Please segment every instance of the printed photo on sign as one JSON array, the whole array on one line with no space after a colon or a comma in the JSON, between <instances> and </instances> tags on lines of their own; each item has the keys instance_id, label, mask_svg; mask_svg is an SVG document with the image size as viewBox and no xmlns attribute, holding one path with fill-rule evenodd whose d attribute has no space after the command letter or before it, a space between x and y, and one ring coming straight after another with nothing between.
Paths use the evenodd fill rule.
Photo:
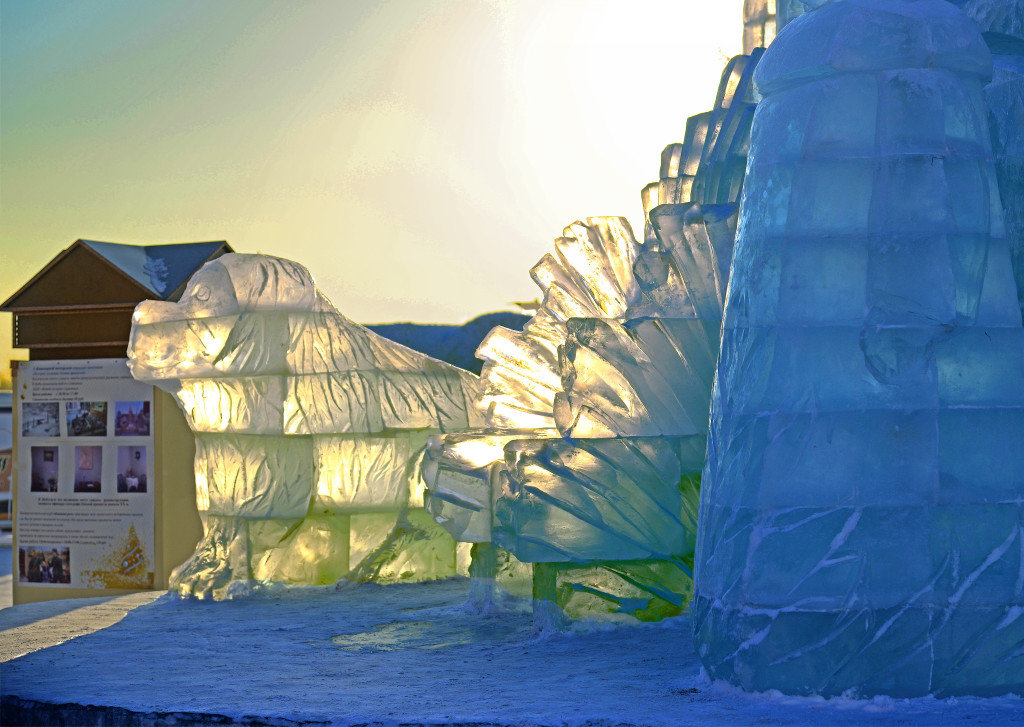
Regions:
<instances>
[{"instance_id":1,"label":"printed photo on sign","mask_svg":"<svg viewBox=\"0 0 1024 727\"><path fill-rule=\"evenodd\" d=\"M76 463L74 487L74 493L101 493L102 450L101 446L80 446L75 448Z\"/></svg>"},{"instance_id":2,"label":"printed photo on sign","mask_svg":"<svg viewBox=\"0 0 1024 727\"><path fill-rule=\"evenodd\" d=\"M8 555L14 559L13 598L19 601L37 599L45 587L51 596L70 589L88 591L152 589L158 582L157 557L154 466L156 457L153 435L158 428L153 386L132 379L125 358L20 362L18 369L16 474L18 485L15 517L18 533ZM21 436L23 411L25 428L37 436ZM0 489L5 476L0 470Z\"/></svg>"},{"instance_id":3,"label":"printed photo on sign","mask_svg":"<svg viewBox=\"0 0 1024 727\"><path fill-rule=\"evenodd\" d=\"M147 491L146 463L146 448L142 446L118 446L117 475L117 493L143 493Z\"/></svg>"},{"instance_id":4,"label":"printed photo on sign","mask_svg":"<svg viewBox=\"0 0 1024 727\"><path fill-rule=\"evenodd\" d=\"M107 436L107 402L68 402L66 406L67 428L68 436Z\"/></svg>"},{"instance_id":5,"label":"printed photo on sign","mask_svg":"<svg viewBox=\"0 0 1024 727\"><path fill-rule=\"evenodd\" d=\"M58 446L32 446L31 451L31 473L30 492L58 492Z\"/></svg>"},{"instance_id":6,"label":"printed photo on sign","mask_svg":"<svg viewBox=\"0 0 1024 727\"><path fill-rule=\"evenodd\" d=\"M150 436L150 401L117 401L115 405L115 436Z\"/></svg>"},{"instance_id":7,"label":"printed photo on sign","mask_svg":"<svg viewBox=\"0 0 1024 727\"><path fill-rule=\"evenodd\" d=\"M55 402L26 402L22 404L21 431L23 437L54 437L59 436L59 404Z\"/></svg>"},{"instance_id":8,"label":"printed photo on sign","mask_svg":"<svg viewBox=\"0 0 1024 727\"><path fill-rule=\"evenodd\" d=\"M19 548L19 581L36 584L70 584L70 551L69 547L51 546L28 546Z\"/></svg>"}]
</instances>

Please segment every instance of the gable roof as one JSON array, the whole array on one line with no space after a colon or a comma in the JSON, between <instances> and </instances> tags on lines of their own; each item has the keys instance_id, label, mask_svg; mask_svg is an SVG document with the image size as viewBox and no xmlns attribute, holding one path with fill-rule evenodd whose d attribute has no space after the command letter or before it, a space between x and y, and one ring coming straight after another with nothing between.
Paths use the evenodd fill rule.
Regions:
<instances>
[{"instance_id":1,"label":"gable roof","mask_svg":"<svg viewBox=\"0 0 1024 727\"><path fill-rule=\"evenodd\" d=\"M12 311L25 307L25 301L19 305L19 299L56 269L65 270L61 263L70 257L81 262L75 255L85 252L89 258L99 261L113 269L136 293L127 289L121 293L133 300L125 302L133 304L148 297L163 300L175 300L180 294L188 280L204 263L233 249L224 241L218 241L153 245L138 245L84 240L80 239L61 252L4 302L0 306L0 310ZM44 298L54 294L40 291ZM44 284L42 289L49 289L52 285ZM55 280L54 285L62 285ZM29 295L33 299L39 295Z\"/></svg>"},{"instance_id":2,"label":"gable roof","mask_svg":"<svg viewBox=\"0 0 1024 727\"><path fill-rule=\"evenodd\" d=\"M226 242L220 241L139 246L127 244L82 240L82 244L91 249L152 293L158 299L166 299L175 291Z\"/></svg>"}]
</instances>

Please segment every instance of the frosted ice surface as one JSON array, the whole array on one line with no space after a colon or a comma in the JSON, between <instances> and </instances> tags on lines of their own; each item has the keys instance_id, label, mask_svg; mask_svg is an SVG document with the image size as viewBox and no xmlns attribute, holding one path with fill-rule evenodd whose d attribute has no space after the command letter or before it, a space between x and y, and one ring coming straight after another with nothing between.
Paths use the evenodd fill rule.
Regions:
<instances>
[{"instance_id":1,"label":"frosted ice surface","mask_svg":"<svg viewBox=\"0 0 1024 727\"><path fill-rule=\"evenodd\" d=\"M836 0L791 22L765 54L754 75L763 97L755 116L715 388L696 548L694 613L697 648L708 674L751 690L778 689L788 693L999 694L1024 691L1024 447L1024 337L1000 208L982 88L992 73L992 58L975 25L951 4L937 0Z\"/></svg>"},{"instance_id":2,"label":"frosted ice surface","mask_svg":"<svg viewBox=\"0 0 1024 727\"><path fill-rule=\"evenodd\" d=\"M490 482L502 488L494 504L493 540L523 561L546 563L583 563L611 560L669 559L687 556L692 550L695 521L688 517L679 482L685 474L699 471L703 462L709 395L717 350L725 283L699 205L659 205L666 215L692 213L675 224L655 225L662 243L649 254L640 274L635 273L635 293L626 309L616 317L575 317L567 320L565 340L558 350L562 390L554 394L553 413L560 437L524 437L510 440L504 447L504 462L492 470ZM731 227L719 225L729 240L717 240L721 252L731 248Z\"/></svg>"},{"instance_id":3,"label":"frosted ice surface","mask_svg":"<svg viewBox=\"0 0 1024 727\"><path fill-rule=\"evenodd\" d=\"M567 565L558 566L554 573L556 601L569 618L582 618L596 613L615 614L627 614L641 621L655 621L679 615L692 596L692 569L684 562L674 559L634 561L607 561L579 566Z\"/></svg>"},{"instance_id":4,"label":"frosted ice surface","mask_svg":"<svg viewBox=\"0 0 1024 727\"><path fill-rule=\"evenodd\" d=\"M520 560L587 562L602 558L623 559L661 556L669 546L692 550L693 523L684 524L679 488L681 474L700 470L714 353L708 354L709 338L717 343L720 315L707 327L695 316L695 303L685 303L687 320L647 318L629 322L629 305L645 301L649 315L655 304L641 296L641 283L633 269L641 248L622 218L595 218L573 224L556 243L556 255L546 255L531 272L545 293L543 305L521 334L496 328L477 351L485 361L483 395L476 401L490 428L479 432L436 437L426 451L424 468L428 509L453 536L462 541L499 543ZM674 371L687 358L702 365L703 379ZM591 508L606 509L600 517L582 518L572 509L586 500ZM560 454L553 460L545 455L524 460L519 456L526 446ZM678 383L703 390L695 396L665 390ZM660 263L683 281L669 250ZM677 397L688 400L689 411L670 406ZM649 504L621 508L633 498ZM677 350L680 345L694 345L689 355Z\"/></svg>"},{"instance_id":5,"label":"frosted ice surface","mask_svg":"<svg viewBox=\"0 0 1024 727\"><path fill-rule=\"evenodd\" d=\"M751 119L758 97L751 78L764 50L755 48L750 55L737 56L730 60L723 72L714 106L711 111L688 118L683 142L669 145L662 153L659 181L646 186L642 193L645 214L648 218L648 228L645 232L645 243L656 243L649 214L657 205L692 202L704 205L738 203L745 169Z\"/></svg>"},{"instance_id":6,"label":"frosted ice surface","mask_svg":"<svg viewBox=\"0 0 1024 727\"><path fill-rule=\"evenodd\" d=\"M1024 36L1024 4L1019 0L950 0L970 16L984 33L994 32L1019 37Z\"/></svg>"},{"instance_id":7,"label":"frosted ice surface","mask_svg":"<svg viewBox=\"0 0 1024 727\"><path fill-rule=\"evenodd\" d=\"M391 582L435 579L453 576L457 571L457 554L450 537L423 508L411 508L399 511L397 519L392 513L352 514L352 561L356 564L347 577L359 581Z\"/></svg>"},{"instance_id":8,"label":"frosted ice surface","mask_svg":"<svg viewBox=\"0 0 1024 727\"><path fill-rule=\"evenodd\" d=\"M495 507L495 541L526 562L570 562L583 563L604 560L630 560L684 556L692 553L696 522L688 514L679 488L683 474L698 471L704 460L704 440L703 436L588 439L517 439L506 447L506 467L497 473L503 489Z\"/></svg>"},{"instance_id":9,"label":"frosted ice surface","mask_svg":"<svg viewBox=\"0 0 1024 727\"><path fill-rule=\"evenodd\" d=\"M564 397L556 401L555 417L561 431L574 438L598 438L623 436L704 435L707 424L708 402L717 350L718 321L711 325L698 319L668 319L650 318L624 322L578 319L571 323L571 338L564 346L564 365L567 383Z\"/></svg>"},{"instance_id":10,"label":"frosted ice surface","mask_svg":"<svg viewBox=\"0 0 1024 727\"><path fill-rule=\"evenodd\" d=\"M144 301L135 312L129 354L132 375L174 394L196 436L197 503L207 531L194 556L172 574L172 589L214 597L226 596L233 584L262 579L302 583L332 582L351 569L355 576L388 580L454 574L454 543L423 514L417 456L431 433L459 431L483 424L472 402L479 393L479 380L471 374L384 339L343 317L317 290L307 270L297 263L267 256L237 254L211 261L192 277L179 303Z\"/></svg>"},{"instance_id":11,"label":"frosted ice surface","mask_svg":"<svg viewBox=\"0 0 1024 727\"><path fill-rule=\"evenodd\" d=\"M641 302L641 285L633 270L640 248L624 219L593 218L567 228L567 234L556 242L556 256L545 256L532 272L545 292L543 307L520 335L497 328L483 343L478 354L485 359L483 396L477 401L491 428L480 433L448 435L427 447L424 470L430 512L457 540L498 543L525 561L591 561L604 556L615 559L650 557L663 554L667 543L682 546L687 542L678 486L682 473L700 470L714 355L721 313L707 326L695 316L694 303L686 303L689 319L627 319L630 304ZM575 500L626 502L647 486L651 491L643 495L671 525L640 509L615 518L609 515L585 522L568 511ZM518 451L528 442L535 447L548 440L559 453L557 476L544 469L553 461L543 456L530 467L519 466ZM668 252L663 264L683 280ZM699 366L701 376L684 372L686 361ZM598 461L606 463L599 480L593 469ZM623 436L658 438L656 444ZM671 407L681 397L690 409ZM541 493L547 509L539 509L537 494ZM624 537L635 542L628 548L622 545ZM704 225L698 214L693 224ZM665 388L680 385L678 393ZM541 400L537 391L550 393Z\"/></svg>"}]
</instances>

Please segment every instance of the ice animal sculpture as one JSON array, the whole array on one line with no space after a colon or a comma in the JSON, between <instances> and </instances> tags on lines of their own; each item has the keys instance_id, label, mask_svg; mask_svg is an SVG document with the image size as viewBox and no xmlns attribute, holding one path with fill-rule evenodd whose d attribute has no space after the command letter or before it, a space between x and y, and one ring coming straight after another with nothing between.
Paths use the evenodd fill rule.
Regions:
<instances>
[{"instance_id":1,"label":"ice animal sculpture","mask_svg":"<svg viewBox=\"0 0 1024 727\"><path fill-rule=\"evenodd\" d=\"M763 97L756 111L724 326L701 498L693 610L697 650L710 676L751 689L803 694L986 695L1024 691L1024 446L1024 333L1004 234L982 87L993 71L991 56L973 22L942 0L835 0L792 21L765 54L754 77Z\"/></svg>"},{"instance_id":2,"label":"ice animal sculpture","mask_svg":"<svg viewBox=\"0 0 1024 727\"><path fill-rule=\"evenodd\" d=\"M218 598L245 591L251 579L307 584L334 582L346 574L355 579L395 579L441 577L455 574L454 542L423 511L420 491L411 491L410 481L419 481L415 456L431 433L457 431L482 424L471 402L480 384L476 376L382 338L342 316L316 288L307 270L297 263L263 255L230 254L208 263L192 277L179 303L145 301L136 308L128 353L132 375L174 394L196 436L197 503L207 531L193 556L171 574L171 590Z\"/></svg>"},{"instance_id":3,"label":"ice animal sculpture","mask_svg":"<svg viewBox=\"0 0 1024 727\"><path fill-rule=\"evenodd\" d=\"M494 541L522 561L536 563L535 594L579 612L569 601L599 600L645 619L679 610L690 593L689 563L696 527L697 475L702 468L709 401L754 99L750 77L761 52L732 59L724 73L713 111L689 119L685 143L670 145L663 154L661 179L642 193L650 223L642 246L621 218L594 218L572 225L530 273L544 293L544 303L521 333L498 328L481 344L484 389L477 403L489 426L487 431L433 438L424 465L429 508L456 539L482 544Z\"/></svg>"}]
</instances>

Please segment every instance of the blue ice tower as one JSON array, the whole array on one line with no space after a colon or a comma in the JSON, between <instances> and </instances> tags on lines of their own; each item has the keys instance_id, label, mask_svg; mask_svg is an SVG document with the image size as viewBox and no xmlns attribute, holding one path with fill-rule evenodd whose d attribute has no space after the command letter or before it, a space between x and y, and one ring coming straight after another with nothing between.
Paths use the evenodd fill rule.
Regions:
<instances>
[{"instance_id":1,"label":"blue ice tower","mask_svg":"<svg viewBox=\"0 0 1024 727\"><path fill-rule=\"evenodd\" d=\"M763 98L756 110L715 387L696 550L695 636L699 655L709 675L755 691L775 689L794 694L987 695L1024 692L1024 333L1003 225L982 88L992 71L992 58L976 26L956 7L941 0L833 0L791 22L767 51L754 76Z\"/></svg>"}]
</instances>

